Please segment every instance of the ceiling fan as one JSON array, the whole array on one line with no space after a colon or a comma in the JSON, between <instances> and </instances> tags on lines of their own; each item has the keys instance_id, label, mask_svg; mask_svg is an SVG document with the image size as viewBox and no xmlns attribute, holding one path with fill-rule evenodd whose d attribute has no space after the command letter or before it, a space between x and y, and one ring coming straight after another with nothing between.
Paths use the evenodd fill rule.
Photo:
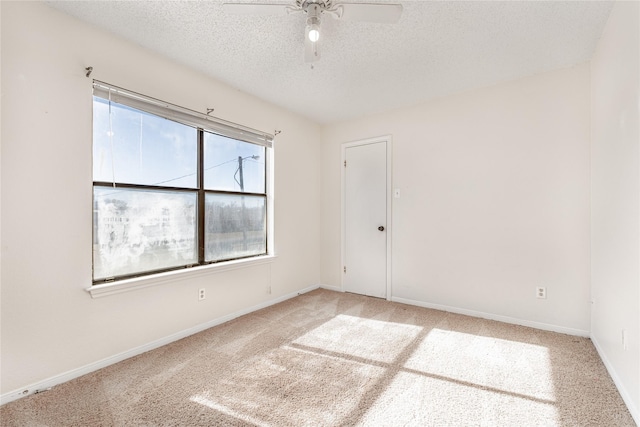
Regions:
<instances>
[{"instance_id":1,"label":"ceiling fan","mask_svg":"<svg viewBox=\"0 0 640 427\"><path fill-rule=\"evenodd\" d=\"M329 15L335 19L344 20L361 21L377 23L396 23L399 19L403 9L401 4L381 3L354 3L330 0L295 0L294 4L256 3L223 3L223 7L227 12L235 14L282 15L301 13L306 15L305 42L305 62L314 62L320 58L320 45L321 39L320 26L323 15Z\"/></svg>"}]
</instances>

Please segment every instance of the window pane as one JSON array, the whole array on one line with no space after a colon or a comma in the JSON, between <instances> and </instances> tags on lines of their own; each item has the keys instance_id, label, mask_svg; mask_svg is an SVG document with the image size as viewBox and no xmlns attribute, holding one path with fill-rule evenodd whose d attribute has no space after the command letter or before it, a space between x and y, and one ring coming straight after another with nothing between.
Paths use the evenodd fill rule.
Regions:
<instances>
[{"instance_id":1,"label":"window pane","mask_svg":"<svg viewBox=\"0 0 640 427\"><path fill-rule=\"evenodd\" d=\"M238 258L266 253L266 198L262 196L249 196L214 194L206 194L205 201L205 261L218 261Z\"/></svg>"},{"instance_id":2,"label":"window pane","mask_svg":"<svg viewBox=\"0 0 640 427\"><path fill-rule=\"evenodd\" d=\"M259 193L265 193L265 147L205 132L204 143L204 183L205 189L214 190Z\"/></svg>"},{"instance_id":3,"label":"window pane","mask_svg":"<svg viewBox=\"0 0 640 427\"><path fill-rule=\"evenodd\" d=\"M157 185L193 188L197 187L197 129L119 104L94 96L93 129L93 181L112 182L145 185Z\"/></svg>"},{"instance_id":4,"label":"window pane","mask_svg":"<svg viewBox=\"0 0 640 427\"><path fill-rule=\"evenodd\" d=\"M179 192L114 188L106 187L94 187L94 212L93 227L94 243L94 280L164 269L197 263L196 212L196 192Z\"/></svg>"}]
</instances>

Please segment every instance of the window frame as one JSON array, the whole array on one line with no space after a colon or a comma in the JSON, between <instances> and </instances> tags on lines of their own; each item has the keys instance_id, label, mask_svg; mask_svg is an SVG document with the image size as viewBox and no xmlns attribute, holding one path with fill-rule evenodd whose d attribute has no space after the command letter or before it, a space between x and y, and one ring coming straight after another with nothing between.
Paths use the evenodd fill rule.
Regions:
<instances>
[{"instance_id":1,"label":"window frame","mask_svg":"<svg viewBox=\"0 0 640 427\"><path fill-rule=\"evenodd\" d=\"M126 285L123 289L139 287L136 283L147 283L149 279L157 278L163 281L173 276L175 272L191 270L195 272L209 270L212 265L224 267L219 271L247 264L262 263L274 257L273 216L273 135L171 104L95 80L93 84L92 105L98 97L135 109L151 115L173 121L196 129L196 187L176 187L170 186L97 181L92 180L92 188L113 188L193 193L196 197L196 222L195 226L196 262L177 266L148 270L102 278L96 280L94 274L96 250L92 246L92 286L88 290L93 294L107 294L121 292L104 290L116 284ZM205 209L207 194L260 197L264 199L265 213L264 223L265 239L265 251L257 254L207 261L205 236L206 232ZM205 136L206 132L239 141L262 146L264 150L264 193L255 192L206 189L204 183L204 154ZM92 217L92 245L96 244L95 227L95 211ZM93 209L95 209L95 191L92 191Z\"/></svg>"}]
</instances>

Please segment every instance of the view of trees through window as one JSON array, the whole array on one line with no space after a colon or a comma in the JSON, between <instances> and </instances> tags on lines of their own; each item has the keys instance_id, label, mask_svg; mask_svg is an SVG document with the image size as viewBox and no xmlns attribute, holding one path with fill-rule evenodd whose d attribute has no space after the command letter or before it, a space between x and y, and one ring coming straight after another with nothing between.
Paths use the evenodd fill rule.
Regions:
<instances>
[{"instance_id":1,"label":"view of trees through window","mask_svg":"<svg viewBox=\"0 0 640 427\"><path fill-rule=\"evenodd\" d=\"M93 216L93 278L95 283L171 269L265 254L267 250L266 147L226 137L94 96L93 173L94 187Z\"/></svg>"}]
</instances>

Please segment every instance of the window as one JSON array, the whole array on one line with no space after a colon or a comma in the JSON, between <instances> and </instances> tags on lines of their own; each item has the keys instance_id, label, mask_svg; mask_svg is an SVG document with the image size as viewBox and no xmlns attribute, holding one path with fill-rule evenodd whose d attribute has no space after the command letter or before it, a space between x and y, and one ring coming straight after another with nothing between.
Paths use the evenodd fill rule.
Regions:
<instances>
[{"instance_id":1,"label":"window","mask_svg":"<svg viewBox=\"0 0 640 427\"><path fill-rule=\"evenodd\" d=\"M267 254L268 177L269 159L273 136L216 119L100 82L94 81L93 107L93 284L182 268Z\"/></svg>"}]
</instances>

